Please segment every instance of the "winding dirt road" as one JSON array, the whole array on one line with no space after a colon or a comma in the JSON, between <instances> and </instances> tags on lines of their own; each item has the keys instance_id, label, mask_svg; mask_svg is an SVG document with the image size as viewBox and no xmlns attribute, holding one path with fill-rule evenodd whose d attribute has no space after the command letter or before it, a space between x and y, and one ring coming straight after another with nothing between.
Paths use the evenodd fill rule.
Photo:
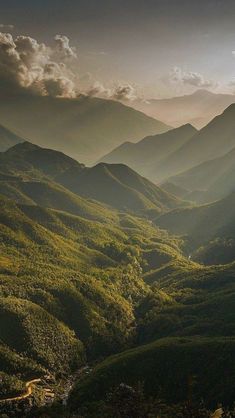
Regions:
<instances>
[{"instance_id":1,"label":"winding dirt road","mask_svg":"<svg viewBox=\"0 0 235 418\"><path fill-rule=\"evenodd\" d=\"M33 388L35 384L41 382L41 379L36 379L26 382L25 389L25 393L19 396L10 398L2 399L1 398L0 403L7 402L19 401L28 398L33 392Z\"/></svg>"}]
</instances>

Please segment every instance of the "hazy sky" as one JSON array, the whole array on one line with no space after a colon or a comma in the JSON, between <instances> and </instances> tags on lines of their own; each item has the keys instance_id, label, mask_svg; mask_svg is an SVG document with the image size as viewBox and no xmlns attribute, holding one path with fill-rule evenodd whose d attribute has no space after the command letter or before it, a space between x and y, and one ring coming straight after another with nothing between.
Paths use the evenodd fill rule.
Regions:
<instances>
[{"instance_id":1,"label":"hazy sky","mask_svg":"<svg viewBox=\"0 0 235 418\"><path fill-rule=\"evenodd\" d=\"M29 35L42 42L50 43L56 34L68 35L70 43L77 48L78 54L76 68L82 80L90 75L91 80L100 82L107 86L113 83L128 83L136 85L139 91L144 91L147 96L168 96L189 92L198 88L207 88L217 91L233 91L232 81L235 80L235 56L232 52L235 48L235 0L135 0L6 0L0 0L2 25L14 25L13 35ZM6 31L8 27L3 27L0 31Z\"/></svg>"}]
</instances>

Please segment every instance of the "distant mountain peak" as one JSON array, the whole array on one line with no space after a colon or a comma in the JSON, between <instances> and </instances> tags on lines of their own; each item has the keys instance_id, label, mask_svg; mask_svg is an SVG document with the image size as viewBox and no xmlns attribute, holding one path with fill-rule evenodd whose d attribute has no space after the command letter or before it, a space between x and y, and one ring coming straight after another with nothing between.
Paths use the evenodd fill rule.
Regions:
<instances>
[{"instance_id":1,"label":"distant mountain peak","mask_svg":"<svg viewBox=\"0 0 235 418\"><path fill-rule=\"evenodd\" d=\"M192 92L192 96L213 96L216 94L208 90L204 89L199 89L197 90L193 93Z\"/></svg>"}]
</instances>

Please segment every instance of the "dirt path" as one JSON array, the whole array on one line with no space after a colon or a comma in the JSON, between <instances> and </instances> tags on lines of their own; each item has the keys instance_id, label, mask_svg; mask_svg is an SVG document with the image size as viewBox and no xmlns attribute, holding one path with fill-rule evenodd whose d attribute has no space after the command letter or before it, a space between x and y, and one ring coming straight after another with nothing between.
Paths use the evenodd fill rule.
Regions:
<instances>
[{"instance_id":1,"label":"dirt path","mask_svg":"<svg viewBox=\"0 0 235 418\"><path fill-rule=\"evenodd\" d=\"M21 395L16 397L8 398L0 400L0 403L5 402L19 401L23 399L28 398L33 392L33 388L35 384L41 382L41 379L33 379L35 380L28 381L25 386L25 393Z\"/></svg>"}]
</instances>

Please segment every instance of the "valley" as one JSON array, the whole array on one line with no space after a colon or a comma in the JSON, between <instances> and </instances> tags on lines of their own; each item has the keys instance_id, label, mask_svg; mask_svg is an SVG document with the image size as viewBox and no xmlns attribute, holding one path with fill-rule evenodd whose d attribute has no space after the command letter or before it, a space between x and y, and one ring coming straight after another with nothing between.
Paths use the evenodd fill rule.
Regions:
<instances>
[{"instance_id":1,"label":"valley","mask_svg":"<svg viewBox=\"0 0 235 418\"><path fill-rule=\"evenodd\" d=\"M167 403L182 403L187 395L187 378L192 374L197 373L198 384L194 393L197 398L204 397L210 405L218 397L231 404L233 395L228 386L219 382L219 374L223 373L224 363L233 371L235 318L233 314L234 308L235 277L233 236L234 214L233 193L220 200L201 206L184 198L186 194L176 197L177 187L161 188L122 163L100 163L90 168L61 152L24 142L20 142L0 154L0 192L1 220L0 237L1 253L0 260L1 382L3 405L3 410L14 415L14 404L25 399L24 413L28 416L35 411L60 416L66 416L67 412L84 410L91 417L96 403L100 405L111 387L118 387L123 381L134 388L137 381L143 381L145 397L158 396L161 386L161 395ZM48 396L48 384L33 392L33 383L42 381L47 374L54 380ZM218 374L205 376L204 371L211 355ZM194 135L193 129L188 125L186 135ZM173 382L167 376L172 373L176 376Z\"/></svg>"}]
</instances>

